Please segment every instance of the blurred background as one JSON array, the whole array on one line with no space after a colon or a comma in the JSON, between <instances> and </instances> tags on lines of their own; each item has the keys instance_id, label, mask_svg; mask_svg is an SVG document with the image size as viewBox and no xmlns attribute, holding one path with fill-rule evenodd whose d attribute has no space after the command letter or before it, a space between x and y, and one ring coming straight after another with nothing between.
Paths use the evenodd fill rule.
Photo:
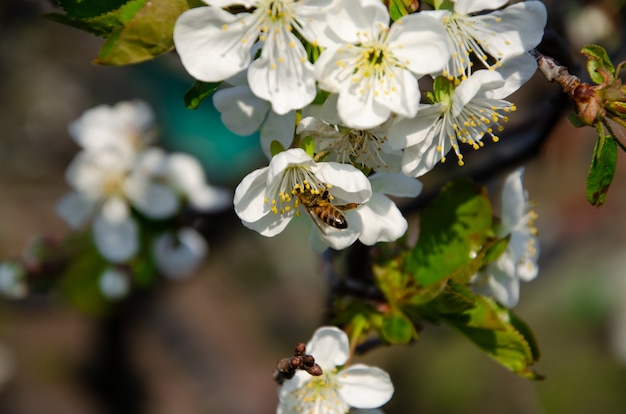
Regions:
<instances>
[{"instance_id":1,"label":"blurred background","mask_svg":"<svg viewBox=\"0 0 626 414\"><path fill-rule=\"evenodd\" d=\"M282 234L270 240L244 228L230 211L205 223L210 246L207 262L193 278L178 282L165 282L120 302L104 315L88 315L70 306L55 294L37 295L22 301L0 300L0 414L140 414L261 414L275 412L277 387L270 377L277 360L291 354L296 341L307 341L322 319L327 293L320 260L308 247L308 223L296 221ZM393 399L384 409L386 413L473 413L568 414L626 413L626 167L626 154L620 154L616 176L603 208L591 208L585 199L585 182L595 141L594 130L574 129L562 115L572 107L558 95L558 88L538 75L513 99L518 107L500 142L476 153L474 161L468 157L462 171L487 184L495 204L499 203L499 181L504 173L524 163L526 188L536 204L541 244L540 275L533 283L524 284L516 313L534 329L543 357L536 368L547 380L529 383L502 368L449 328L427 326L418 342L409 346L377 349L359 360L388 370L397 388ZM182 96L192 82L173 53L144 64L122 68L91 65L102 40L42 18L43 13L59 11L47 0L3 0L0 4L0 261L18 256L32 235L62 237L70 231L54 212L55 203L67 190L63 171L78 149L67 134L67 124L93 106L141 97L154 106L161 128L161 143L169 149L189 152L201 159L211 183L233 189L246 173L264 164L257 137L230 136L207 101L196 112L185 109ZM547 1L551 32L543 53L552 53L584 78L578 50L587 42L605 45L617 62L626 58L623 1ZM438 181L460 172L451 162L426 177L425 199ZM409 214L420 206L405 205L410 221L416 221Z\"/></svg>"}]
</instances>

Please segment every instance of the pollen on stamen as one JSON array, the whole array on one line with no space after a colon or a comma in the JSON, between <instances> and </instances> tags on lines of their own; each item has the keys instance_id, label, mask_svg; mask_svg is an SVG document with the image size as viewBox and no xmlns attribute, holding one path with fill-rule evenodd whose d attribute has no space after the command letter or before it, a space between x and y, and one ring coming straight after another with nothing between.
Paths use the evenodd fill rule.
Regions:
<instances>
[{"instance_id":1,"label":"pollen on stamen","mask_svg":"<svg viewBox=\"0 0 626 414\"><path fill-rule=\"evenodd\" d=\"M270 65L270 69L274 69L273 70L277 68L277 65L273 63Z\"/></svg>"},{"instance_id":2,"label":"pollen on stamen","mask_svg":"<svg viewBox=\"0 0 626 414\"><path fill-rule=\"evenodd\" d=\"M223 24L222 26L222 30L228 30L229 26L227 24Z\"/></svg>"},{"instance_id":3,"label":"pollen on stamen","mask_svg":"<svg viewBox=\"0 0 626 414\"><path fill-rule=\"evenodd\" d=\"M492 137L492 142L494 142L495 143L500 141L500 138L498 136L494 135Z\"/></svg>"}]
</instances>

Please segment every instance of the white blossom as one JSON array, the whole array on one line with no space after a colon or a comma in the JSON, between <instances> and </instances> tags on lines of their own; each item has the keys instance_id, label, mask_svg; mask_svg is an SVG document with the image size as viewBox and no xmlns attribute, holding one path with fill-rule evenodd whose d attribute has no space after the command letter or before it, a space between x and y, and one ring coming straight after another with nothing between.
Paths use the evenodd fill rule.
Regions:
<instances>
[{"instance_id":1,"label":"white blossom","mask_svg":"<svg viewBox=\"0 0 626 414\"><path fill-rule=\"evenodd\" d=\"M245 226L254 230L265 236L271 237L283 231L293 217L308 214L317 225L323 239L336 248L345 248L354 241L350 227L341 229L334 228L322 221L315 211L306 208L300 195L319 201L325 206L339 206L351 204L357 205L367 202L371 195L370 183L362 172L350 165L333 162L316 162L301 148L292 148L274 156L267 167L256 170L246 176L235 190L234 203L235 211Z\"/></svg>"},{"instance_id":2,"label":"white blossom","mask_svg":"<svg viewBox=\"0 0 626 414\"><path fill-rule=\"evenodd\" d=\"M344 125L361 129L367 129L380 125L388 119L392 112L407 117L415 116L420 95L417 78L423 75L441 71L450 57L445 31L440 21L423 13L417 13L403 17L389 27L389 15L386 7L379 0L343 0L332 14L328 16L329 27L342 42L326 48L315 63L316 77L322 89L339 94L337 107L339 116Z\"/></svg>"},{"instance_id":3,"label":"white blossom","mask_svg":"<svg viewBox=\"0 0 626 414\"><path fill-rule=\"evenodd\" d=\"M307 353L313 356L316 363L323 369L323 376L312 376L303 371L298 371L294 378L284 382L279 392L279 405L277 409L277 414L346 414L351 407L362 409L377 408L388 402L393 395L394 389L388 374L379 368L360 364L344 366L350 356L349 338L342 330L335 327L321 327L314 334L311 340L306 346Z\"/></svg>"},{"instance_id":4,"label":"white blossom","mask_svg":"<svg viewBox=\"0 0 626 414\"><path fill-rule=\"evenodd\" d=\"M494 297L497 301L510 308L515 306L518 302L519 298L520 281L531 281L538 275L537 261L539 253L537 230L534 225L537 215L531 208L526 191L524 190L522 180L524 169L519 168L508 176L505 181L502 193L502 215L501 224L497 236L502 237L510 236L507 249L497 260L487 265L476 274L473 279L474 289L481 293L487 294Z\"/></svg>"},{"instance_id":5,"label":"white blossom","mask_svg":"<svg viewBox=\"0 0 626 414\"><path fill-rule=\"evenodd\" d=\"M307 117L302 119L295 132L303 137L310 136L314 139L316 153L328 151L329 155L326 159L344 163L359 164L364 167L387 173L396 173L400 171L401 150L391 148L388 143L387 128L386 124L376 128L362 130L346 127L339 124L334 124L315 117Z\"/></svg>"},{"instance_id":6,"label":"white blossom","mask_svg":"<svg viewBox=\"0 0 626 414\"><path fill-rule=\"evenodd\" d=\"M542 2L533 0L520 2L501 8L509 1L505 0L458 0L453 2L453 10L440 10L423 12L441 20L447 32L448 42L452 55L443 72L444 77L466 79L473 71L472 59L476 60L486 68L500 67L506 60L524 54L538 45L542 38L547 19L546 8Z\"/></svg>"},{"instance_id":7,"label":"white blossom","mask_svg":"<svg viewBox=\"0 0 626 414\"><path fill-rule=\"evenodd\" d=\"M282 116L292 110L302 108L314 100L316 93L313 64L308 61L306 51L297 34L313 45L325 42L326 15L334 0L259 0L234 2L230 0L204 0L209 6L190 9L179 16L174 27L174 41L184 67L194 78L208 82L222 81L247 68L249 85L256 96L272 103L273 111ZM251 12L243 12L234 15L221 8L236 4L255 9ZM253 60L250 52L258 40L262 43L260 56Z\"/></svg>"},{"instance_id":8,"label":"white blossom","mask_svg":"<svg viewBox=\"0 0 626 414\"><path fill-rule=\"evenodd\" d=\"M84 112L81 117L71 123L68 128L71 136L82 149L89 151L97 151L112 146L129 157L133 157L136 150L140 150L152 142L154 135L154 113L146 102L139 100L123 101L112 106L104 105L99 105Z\"/></svg>"},{"instance_id":9,"label":"white blossom","mask_svg":"<svg viewBox=\"0 0 626 414\"><path fill-rule=\"evenodd\" d=\"M482 141L485 135L490 136L493 141L497 142L504 123L508 122L508 114L516 109L515 105L503 99L518 88L531 77L536 69L536 64L530 55L523 55L511 60L498 71L482 70L474 72L471 76L456 86L451 94L442 93L440 101L430 105L423 105L414 118L399 119L389 129L390 144L392 148L405 148L402 163L402 171L408 175L418 177L428 172L439 162L444 162L449 151L453 148L460 166L464 164L460 144L466 144L476 150L485 145Z\"/></svg>"},{"instance_id":10,"label":"white blossom","mask_svg":"<svg viewBox=\"0 0 626 414\"><path fill-rule=\"evenodd\" d=\"M133 215L135 210L145 217L155 220L170 219L180 210L183 200L187 200L194 208L206 212L224 208L231 200L230 194L207 184L202 168L196 159L186 154L167 154L161 149L153 147L147 148L140 146L149 142L141 137L140 132L148 133L146 108L143 103L121 103L112 108L100 107L89 111L73 124L74 138L84 144L84 149L71 162L66 172L66 180L73 190L57 203L57 213L74 229L85 227L88 223L92 223L93 236L96 246L103 257L114 263L125 263L139 251L139 227ZM99 135L95 132L100 128L110 132ZM104 137L101 143L95 141L97 137ZM132 113L139 117L132 118Z\"/></svg>"}]
</instances>

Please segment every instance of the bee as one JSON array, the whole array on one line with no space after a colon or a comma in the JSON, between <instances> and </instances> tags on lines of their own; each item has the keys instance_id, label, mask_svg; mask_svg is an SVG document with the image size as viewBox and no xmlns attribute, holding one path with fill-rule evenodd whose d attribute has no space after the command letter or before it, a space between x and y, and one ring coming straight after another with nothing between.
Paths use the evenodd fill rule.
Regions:
<instances>
[{"instance_id":1,"label":"bee","mask_svg":"<svg viewBox=\"0 0 626 414\"><path fill-rule=\"evenodd\" d=\"M324 224L339 230L348 228L348 223L346 218L342 211L352 210L356 208L361 204L355 203L349 203L341 205L335 205L331 203L333 198L329 192L327 187L321 193L315 193L309 190L301 191L297 192L296 194L300 202L305 208L307 212L311 217L313 221L322 233L326 234L323 226Z\"/></svg>"}]
</instances>

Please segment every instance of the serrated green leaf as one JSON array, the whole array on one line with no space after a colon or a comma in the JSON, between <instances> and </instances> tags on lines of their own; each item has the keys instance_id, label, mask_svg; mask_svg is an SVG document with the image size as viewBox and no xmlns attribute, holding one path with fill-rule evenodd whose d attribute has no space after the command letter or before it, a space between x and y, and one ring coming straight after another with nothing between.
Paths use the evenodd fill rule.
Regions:
<instances>
[{"instance_id":1,"label":"serrated green leaf","mask_svg":"<svg viewBox=\"0 0 626 414\"><path fill-rule=\"evenodd\" d=\"M586 45L580 52L587 57L587 69L592 80L597 84L602 84L606 81L612 83L614 79L615 68L608 55L605 49L597 45Z\"/></svg>"},{"instance_id":2,"label":"serrated green leaf","mask_svg":"<svg viewBox=\"0 0 626 414\"><path fill-rule=\"evenodd\" d=\"M492 300L484 297L477 297L476 306L461 314L443 314L441 319L458 330L500 364L517 374L528 379L537 380L544 378L531 368L538 360L539 352L532 333L524 323L516 317L507 309L502 307Z\"/></svg>"},{"instance_id":3,"label":"serrated green leaf","mask_svg":"<svg viewBox=\"0 0 626 414\"><path fill-rule=\"evenodd\" d=\"M600 135L595 145L593 158L587 180L587 187L586 192L589 203L594 206L598 207L604 204L608 190L613 179L615 172L617 160L617 144L614 138L610 135L603 135L602 129L598 128Z\"/></svg>"},{"instance_id":4,"label":"serrated green leaf","mask_svg":"<svg viewBox=\"0 0 626 414\"><path fill-rule=\"evenodd\" d=\"M115 12L115 15L122 25L112 32L103 45L98 56L94 61L98 64L111 65L125 65L137 63L151 59L174 48L173 37L173 30L176 19L188 8L187 0L131 0Z\"/></svg>"},{"instance_id":5,"label":"serrated green leaf","mask_svg":"<svg viewBox=\"0 0 626 414\"><path fill-rule=\"evenodd\" d=\"M120 8L131 0L58 0L58 3L70 18L81 19L87 19L96 17L111 12Z\"/></svg>"},{"instance_id":6,"label":"serrated green leaf","mask_svg":"<svg viewBox=\"0 0 626 414\"><path fill-rule=\"evenodd\" d=\"M417 337L417 333L411 321L399 310L395 310L383 316L381 330L380 334L382 338L390 344L408 344L412 339Z\"/></svg>"},{"instance_id":7,"label":"serrated green leaf","mask_svg":"<svg viewBox=\"0 0 626 414\"><path fill-rule=\"evenodd\" d=\"M450 279L444 288L443 292L423 307L423 312L431 315L437 319L439 315L446 314L460 314L474 307L476 303L476 297L474 293L464 286Z\"/></svg>"},{"instance_id":8,"label":"serrated green leaf","mask_svg":"<svg viewBox=\"0 0 626 414\"><path fill-rule=\"evenodd\" d=\"M423 286L428 286L450 276L473 260L480 251L491 231L492 221L492 212L491 205L483 188L475 186L469 179L462 179L445 185L441 192L427 207L422 215L419 239L412 251L408 253L406 271L412 274L416 282Z\"/></svg>"},{"instance_id":9,"label":"serrated green leaf","mask_svg":"<svg viewBox=\"0 0 626 414\"><path fill-rule=\"evenodd\" d=\"M210 83L199 81L195 81L191 87L185 92L184 96L184 100L185 106L189 109L197 109L203 101L214 93L218 88L221 84L221 82L214 82Z\"/></svg>"}]
</instances>

